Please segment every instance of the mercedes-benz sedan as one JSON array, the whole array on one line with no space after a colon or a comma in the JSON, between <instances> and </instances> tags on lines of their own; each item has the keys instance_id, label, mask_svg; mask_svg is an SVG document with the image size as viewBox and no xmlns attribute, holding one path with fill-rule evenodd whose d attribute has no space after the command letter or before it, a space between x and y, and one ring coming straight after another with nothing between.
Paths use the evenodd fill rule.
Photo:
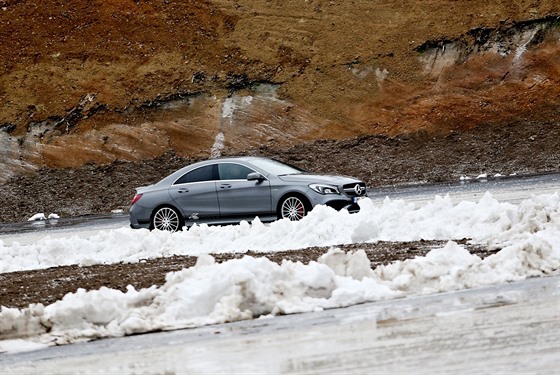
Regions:
<instances>
[{"instance_id":1,"label":"mercedes-benz sedan","mask_svg":"<svg viewBox=\"0 0 560 375\"><path fill-rule=\"evenodd\" d=\"M312 174L274 160L260 157L238 157L207 160L184 167L153 185L138 188L130 209L130 222L132 228L144 228L174 231L191 226L196 223L219 224L233 224L245 220L250 221L257 217L264 222L268 222L283 218L300 221L315 205L327 205L338 210L346 209L353 213L360 209L356 201L367 195L365 182L350 177Z\"/></svg>"}]
</instances>

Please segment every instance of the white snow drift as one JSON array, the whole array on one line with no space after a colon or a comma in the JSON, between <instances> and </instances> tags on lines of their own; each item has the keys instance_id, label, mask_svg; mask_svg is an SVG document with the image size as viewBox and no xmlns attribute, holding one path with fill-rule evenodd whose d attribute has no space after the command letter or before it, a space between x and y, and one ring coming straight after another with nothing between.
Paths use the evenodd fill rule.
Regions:
<instances>
[{"instance_id":1,"label":"white snow drift","mask_svg":"<svg viewBox=\"0 0 560 375\"><path fill-rule=\"evenodd\" d=\"M447 291L517 280L522 278L558 274L560 266L560 196L556 193L531 198L518 205L497 202L488 193L478 203L464 202L454 205L449 198L436 197L433 202L418 207L404 202L387 200L377 208L369 199L362 202L360 213L352 215L320 206L300 222L280 221L267 226L257 221L229 227L199 226L178 234L121 229L105 232L89 238L45 239L31 245L0 246L3 272L73 263L85 264L108 263L179 254L199 255L197 266L168 275L165 285L137 291L131 287L125 292L104 288L94 291L79 290L48 306L32 305L22 310L3 307L0 312L1 351L21 347L19 339L26 338L35 343L58 344L79 340L185 327L281 314L303 312L413 295ZM307 265L286 261L278 265L264 258L247 257L218 264L206 253L248 250L293 249L306 246L382 240L457 239L466 238L503 250L482 260L451 240L445 247L433 250L425 256L372 269L363 250L346 254L334 247L316 262Z\"/></svg>"},{"instance_id":2,"label":"white snow drift","mask_svg":"<svg viewBox=\"0 0 560 375\"><path fill-rule=\"evenodd\" d=\"M46 238L29 245L12 244L6 246L0 239L0 273L75 264L84 265L105 264L123 262L136 262L140 260L175 255L198 255L208 253L241 252L249 250L266 251L297 249L312 246L325 246L361 242L389 241L440 240L470 238L476 242L492 246L504 246L523 240L533 233L540 232L553 238L559 227L559 194L536 196L517 205L497 202L488 192L478 203L466 201L454 205L450 197L437 197L431 202L419 206L399 200L387 199L377 207L368 199L360 201L361 211L356 214L350 214L346 211L339 212L326 206L317 207L300 222L281 220L266 226L256 219L252 224L244 222L240 225L224 227L201 225L179 233L173 233L124 228L100 232L92 237Z\"/></svg>"}]
</instances>

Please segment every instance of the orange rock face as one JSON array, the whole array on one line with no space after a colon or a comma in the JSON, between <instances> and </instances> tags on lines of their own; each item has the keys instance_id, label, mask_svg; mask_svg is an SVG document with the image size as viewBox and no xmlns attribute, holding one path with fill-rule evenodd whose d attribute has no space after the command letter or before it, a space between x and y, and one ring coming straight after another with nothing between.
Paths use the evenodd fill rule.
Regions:
<instances>
[{"instance_id":1,"label":"orange rock face","mask_svg":"<svg viewBox=\"0 0 560 375\"><path fill-rule=\"evenodd\" d=\"M180 156L208 156L258 145L288 146L315 139L341 139L367 134L395 135L425 130L440 133L508 123L519 119L560 127L560 6L556 0L503 2L473 1L464 2L432 1L230 1L226 0L158 1L62 1L0 0L0 142L0 181L33 167L75 167L88 163L104 164L117 160L139 160L153 158L172 150Z\"/></svg>"}]
</instances>

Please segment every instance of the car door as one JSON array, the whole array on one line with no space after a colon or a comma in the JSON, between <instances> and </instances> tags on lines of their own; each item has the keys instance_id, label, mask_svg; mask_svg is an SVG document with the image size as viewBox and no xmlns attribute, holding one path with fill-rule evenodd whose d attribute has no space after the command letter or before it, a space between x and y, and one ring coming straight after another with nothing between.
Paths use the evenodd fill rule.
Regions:
<instances>
[{"instance_id":1,"label":"car door","mask_svg":"<svg viewBox=\"0 0 560 375\"><path fill-rule=\"evenodd\" d=\"M271 197L270 184L268 180L259 180L247 181L247 175L256 171L242 164L231 162L218 163L218 169L219 181L217 181L217 191L220 208L220 216L224 219L252 219L256 216L263 215L270 215L273 211L271 205Z\"/></svg>"},{"instance_id":2,"label":"car door","mask_svg":"<svg viewBox=\"0 0 560 375\"><path fill-rule=\"evenodd\" d=\"M195 222L198 220L210 220L219 218L219 207L218 198L216 190L217 170L217 164L212 164L195 169L188 172L181 177L170 187L169 192L172 198L177 204L182 211L187 222Z\"/></svg>"}]
</instances>

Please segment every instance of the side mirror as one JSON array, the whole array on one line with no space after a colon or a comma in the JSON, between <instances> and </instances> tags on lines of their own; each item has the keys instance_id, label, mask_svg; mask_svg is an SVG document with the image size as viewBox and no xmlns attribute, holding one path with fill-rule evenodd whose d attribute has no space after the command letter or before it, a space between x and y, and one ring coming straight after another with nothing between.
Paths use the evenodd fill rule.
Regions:
<instances>
[{"instance_id":1,"label":"side mirror","mask_svg":"<svg viewBox=\"0 0 560 375\"><path fill-rule=\"evenodd\" d=\"M250 181L260 181L258 182L265 180L265 177L261 175L261 174L257 172L252 172L254 173L249 173L247 176L247 180Z\"/></svg>"}]
</instances>

